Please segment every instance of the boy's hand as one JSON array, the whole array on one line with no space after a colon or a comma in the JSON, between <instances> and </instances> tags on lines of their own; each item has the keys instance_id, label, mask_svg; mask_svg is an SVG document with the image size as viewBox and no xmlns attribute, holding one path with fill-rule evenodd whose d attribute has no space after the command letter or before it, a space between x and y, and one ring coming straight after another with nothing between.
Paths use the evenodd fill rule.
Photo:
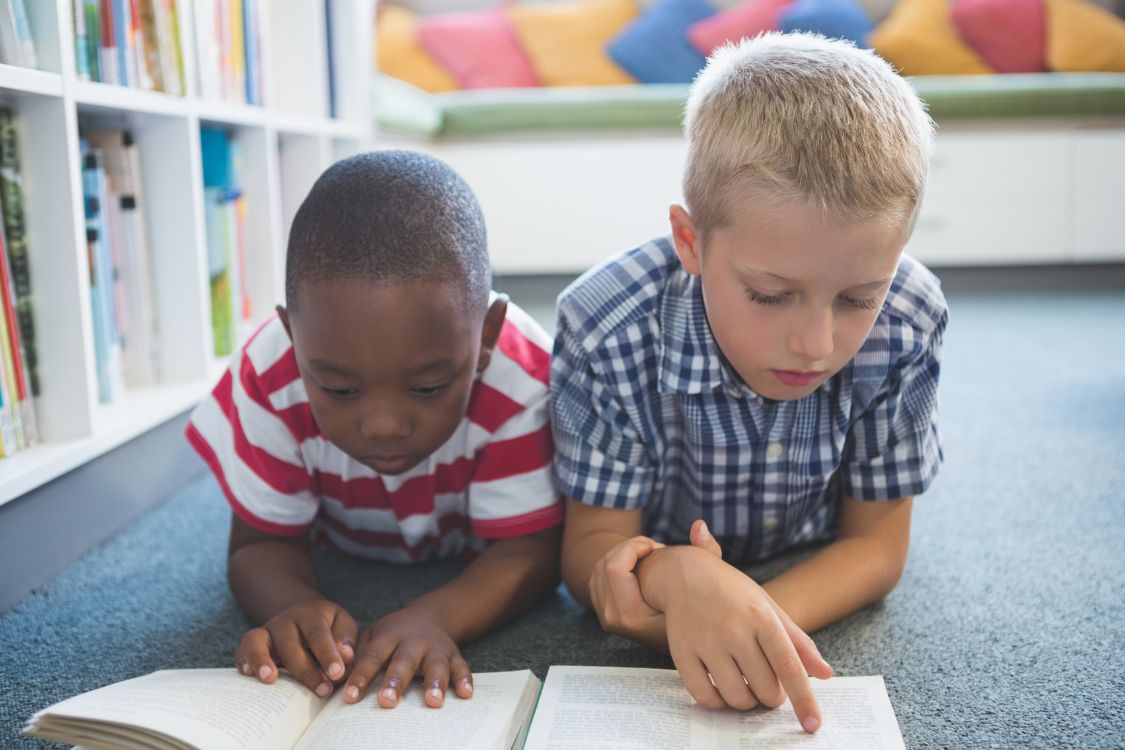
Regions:
<instances>
[{"instance_id":1,"label":"boy's hand","mask_svg":"<svg viewBox=\"0 0 1125 750\"><path fill-rule=\"evenodd\" d=\"M652 559L658 566L653 578L659 585L644 589L650 602L664 613L670 652L688 690L699 703L713 709L728 705L744 711L760 704L776 708L788 696L805 731L814 732L820 727L820 713L807 675L827 679L833 670L822 658L811 638L797 627L762 588L742 572L717 558L717 542L712 549L693 527L692 545L668 549Z\"/></svg>"},{"instance_id":2,"label":"boy's hand","mask_svg":"<svg viewBox=\"0 0 1125 750\"><path fill-rule=\"evenodd\" d=\"M392 613L371 624L360 633L356 651L357 657L343 692L345 703L356 703L364 697L378 673L385 670L378 690L377 703L384 708L393 708L416 674L422 673L425 705L435 708L442 707L448 686L452 684L458 697L466 699L472 696L473 690L470 670L457 645L445 630L429 614L407 608Z\"/></svg>"},{"instance_id":3,"label":"boy's hand","mask_svg":"<svg viewBox=\"0 0 1125 750\"><path fill-rule=\"evenodd\" d=\"M257 676L262 682L273 683L277 679L279 667L284 667L301 683L322 698L331 694L333 684L343 678L355 655L353 647L357 628L354 620L341 606L326 600L312 600L289 607L262 625L247 632L234 654L235 667L244 674Z\"/></svg>"},{"instance_id":4,"label":"boy's hand","mask_svg":"<svg viewBox=\"0 0 1125 750\"><path fill-rule=\"evenodd\" d=\"M601 625L607 632L647 641L655 631L663 631L663 615L647 604L642 596L639 584L634 572L639 561L665 545L643 536L637 536L620 543L603 556L594 567L589 580L589 588L592 607Z\"/></svg>"}]
</instances>

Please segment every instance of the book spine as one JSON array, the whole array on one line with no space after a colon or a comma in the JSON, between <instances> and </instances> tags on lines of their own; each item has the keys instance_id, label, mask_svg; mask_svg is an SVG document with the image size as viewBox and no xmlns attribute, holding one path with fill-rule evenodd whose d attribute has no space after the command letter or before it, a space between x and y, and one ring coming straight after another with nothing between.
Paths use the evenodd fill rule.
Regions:
<instances>
[{"instance_id":1,"label":"book spine","mask_svg":"<svg viewBox=\"0 0 1125 750\"><path fill-rule=\"evenodd\" d=\"M38 63L34 40L28 18L24 0L9 0L12 6L15 20L16 32L20 43L22 64L27 67L38 68Z\"/></svg>"},{"instance_id":2,"label":"book spine","mask_svg":"<svg viewBox=\"0 0 1125 750\"><path fill-rule=\"evenodd\" d=\"M133 42L130 0L112 0L113 6L113 32L120 84L124 86L136 86L138 82L135 66L135 54L133 50Z\"/></svg>"},{"instance_id":3,"label":"book spine","mask_svg":"<svg viewBox=\"0 0 1125 750\"><path fill-rule=\"evenodd\" d=\"M79 79L86 81L91 80L91 74L89 66L89 54L88 50L89 40L87 36L85 10L83 0L73 0L72 5L74 40L75 44L75 57L76 73Z\"/></svg>"},{"instance_id":4,"label":"book spine","mask_svg":"<svg viewBox=\"0 0 1125 750\"><path fill-rule=\"evenodd\" d=\"M99 0L81 0L82 10L87 38L86 46L87 58L86 66L89 72L90 80L98 82L102 81L102 77L99 56L100 58L101 37L100 30L101 26Z\"/></svg>"},{"instance_id":5,"label":"book spine","mask_svg":"<svg viewBox=\"0 0 1125 750\"><path fill-rule=\"evenodd\" d=\"M15 432L11 406L13 402L4 366L0 365L0 456L11 456L19 450ZM4 336L0 335L0 358L4 357ZM4 311L0 310L0 318Z\"/></svg>"},{"instance_id":6,"label":"book spine","mask_svg":"<svg viewBox=\"0 0 1125 750\"><path fill-rule=\"evenodd\" d=\"M14 439L10 444L12 452L23 449L26 445L18 410L19 396L18 382L15 367L15 360L18 349L18 342L10 336L9 327L6 321L0 327L0 371L2 371L4 386L4 401L7 407ZM5 310L5 319L7 314Z\"/></svg>"},{"instance_id":7,"label":"book spine","mask_svg":"<svg viewBox=\"0 0 1125 750\"><path fill-rule=\"evenodd\" d=\"M12 401L13 408L19 408L15 419L22 429L24 445L32 445L38 441L38 431L32 394L28 382L25 362L26 356L19 329L15 305L15 289L7 255L2 231L0 231L0 294L4 317L4 323L11 351L11 358L15 389Z\"/></svg>"},{"instance_id":8,"label":"book spine","mask_svg":"<svg viewBox=\"0 0 1125 750\"><path fill-rule=\"evenodd\" d=\"M153 89L166 92L167 88L164 80L163 67L161 62L162 50L157 29L156 9L154 4L155 0L140 0L140 25L144 54L144 68Z\"/></svg>"},{"instance_id":9,"label":"book spine","mask_svg":"<svg viewBox=\"0 0 1125 750\"><path fill-rule=\"evenodd\" d=\"M25 354L25 362L32 394L37 397L40 392L33 299L25 218L23 207L22 183L17 122L10 110L0 108L0 205L2 209L8 259L15 288L15 307Z\"/></svg>"},{"instance_id":10,"label":"book spine","mask_svg":"<svg viewBox=\"0 0 1125 750\"><path fill-rule=\"evenodd\" d=\"M120 359L120 348L113 326L114 314L111 295L112 269L106 245L103 209L105 202L105 178L99 150L90 148L84 154L83 187L87 229L88 257L90 268L91 300L96 361L100 401L107 404L115 399L121 391Z\"/></svg>"},{"instance_id":11,"label":"book spine","mask_svg":"<svg viewBox=\"0 0 1125 750\"><path fill-rule=\"evenodd\" d=\"M102 73L102 81L109 84L118 85L123 84L122 72L119 68L118 55L115 40L114 0L99 0L100 36L99 60Z\"/></svg>"},{"instance_id":12,"label":"book spine","mask_svg":"<svg viewBox=\"0 0 1125 750\"><path fill-rule=\"evenodd\" d=\"M176 0L161 0L167 9L167 15L170 20L172 48L172 65L173 69L170 73L166 74L166 78L172 78L178 86L176 93L186 96L187 90L187 81L185 70L182 41L182 30L178 6Z\"/></svg>"}]
</instances>

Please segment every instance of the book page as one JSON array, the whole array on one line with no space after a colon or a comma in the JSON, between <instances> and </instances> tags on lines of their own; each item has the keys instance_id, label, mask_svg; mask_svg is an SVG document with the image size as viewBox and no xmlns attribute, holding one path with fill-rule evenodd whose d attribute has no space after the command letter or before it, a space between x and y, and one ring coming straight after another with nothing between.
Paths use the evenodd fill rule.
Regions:
<instances>
[{"instance_id":1,"label":"book page","mask_svg":"<svg viewBox=\"0 0 1125 750\"><path fill-rule=\"evenodd\" d=\"M651 750L678 750L711 748L713 737L709 712L693 704L691 697L675 670L601 667L566 667L552 666L549 671L525 746L526 750L597 750L622 749Z\"/></svg>"},{"instance_id":2,"label":"book page","mask_svg":"<svg viewBox=\"0 0 1125 750\"><path fill-rule=\"evenodd\" d=\"M799 725L789 701L776 709L757 709L747 712L721 711L713 713L718 747L746 750L760 748L832 748L836 750L904 750L904 743L882 677L836 677L826 681L810 680L822 712L822 728L813 735L806 734Z\"/></svg>"},{"instance_id":3,"label":"book page","mask_svg":"<svg viewBox=\"0 0 1125 750\"><path fill-rule=\"evenodd\" d=\"M394 709L379 708L372 691L358 704L345 704L339 692L334 695L293 750L369 750L375 737L379 746L399 750L429 750L452 747L468 750L509 750L533 708L539 685L539 679L528 670L514 672L480 673L473 675L474 691L471 699L459 699L450 690L441 709L429 708L424 703L421 683L414 681Z\"/></svg>"},{"instance_id":4,"label":"book page","mask_svg":"<svg viewBox=\"0 0 1125 750\"><path fill-rule=\"evenodd\" d=\"M216 750L274 750L291 747L325 702L284 673L275 684L268 685L240 674L233 668L213 669L166 670L111 685L71 698L33 716L32 724L49 728L53 719L73 729L79 720L87 720L81 741L85 746L98 747L96 721L109 722L147 729L159 735L171 736L189 745ZM107 726L108 735L120 737L120 729ZM121 746L113 741L101 746Z\"/></svg>"}]
</instances>

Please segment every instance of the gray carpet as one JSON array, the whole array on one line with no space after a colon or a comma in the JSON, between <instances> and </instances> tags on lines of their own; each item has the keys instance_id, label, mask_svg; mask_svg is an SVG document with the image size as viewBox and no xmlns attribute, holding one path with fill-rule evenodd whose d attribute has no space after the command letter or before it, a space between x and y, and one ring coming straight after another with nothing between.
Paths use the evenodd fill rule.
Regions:
<instances>
[{"instance_id":1,"label":"gray carpet","mask_svg":"<svg viewBox=\"0 0 1125 750\"><path fill-rule=\"evenodd\" d=\"M951 288L952 313L941 393L947 461L933 489L917 501L910 558L905 575L891 598L816 634L820 649L841 675L883 674L908 748L1125 748L1125 290L996 293L988 289ZM162 668L224 666L246 625L228 593L223 573L227 512L213 481L203 476L0 618L0 748L51 747L17 736L27 716L66 696ZM562 592L529 616L469 647L465 654L478 672L529 667L542 677L550 663L671 667L665 658L605 633ZM443 564L412 569L364 564L325 555L321 560L327 591L364 620L389 610L455 574L455 566ZM750 571L765 578L792 561L790 557Z\"/></svg>"}]
</instances>

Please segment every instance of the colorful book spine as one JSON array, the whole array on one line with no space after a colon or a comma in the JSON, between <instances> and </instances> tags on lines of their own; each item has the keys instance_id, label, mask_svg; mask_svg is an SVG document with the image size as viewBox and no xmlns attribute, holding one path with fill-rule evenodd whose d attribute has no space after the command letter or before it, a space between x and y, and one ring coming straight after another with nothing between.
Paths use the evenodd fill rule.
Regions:
<instances>
[{"instance_id":1,"label":"colorful book spine","mask_svg":"<svg viewBox=\"0 0 1125 750\"><path fill-rule=\"evenodd\" d=\"M89 78L93 81L103 81L100 63L101 35L100 5L99 0L75 0L81 3L81 12L84 17L84 26L87 37L86 49L87 59L86 67L89 72Z\"/></svg>"},{"instance_id":2,"label":"colorful book spine","mask_svg":"<svg viewBox=\"0 0 1125 750\"><path fill-rule=\"evenodd\" d=\"M0 233L0 305L3 309L5 326L9 344L15 391L12 406L17 409L16 422L22 435L24 445L29 446L38 442L38 426L33 396L28 381L25 349L22 342L15 305L15 288L9 264L2 231Z\"/></svg>"},{"instance_id":3,"label":"colorful book spine","mask_svg":"<svg viewBox=\"0 0 1125 750\"><path fill-rule=\"evenodd\" d=\"M101 81L108 84L119 84L123 83L115 39L114 0L99 0L99 35L100 39L99 52L99 63L102 74Z\"/></svg>"},{"instance_id":4,"label":"colorful book spine","mask_svg":"<svg viewBox=\"0 0 1125 750\"><path fill-rule=\"evenodd\" d=\"M141 71L142 86L160 91L167 91L164 80L154 0L133 0L137 10L137 29L139 57L139 67Z\"/></svg>"},{"instance_id":5,"label":"colorful book spine","mask_svg":"<svg viewBox=\"0 0 1125 750\"><path fill-rule=\"evenodd\" d=\"M137 73L135 67L135 57L133 51L131 8L130 0L112 0L113 26L113 34L120 85L127 86L135 85L137 81Z\"/></svg>"},{"instance_id":6,"label":"colorful book spine","mask_svg":"<svg viewBox=\"0 0 1125 750\"><path fill-rule=\"evenodd\" d=\"M75 57L76 73L80 80L91 80L89 65L89 41L86 29L86 19L84 9L83 0L72 0L73 29L75 48Z\"/></svg>"},{"instance_id":7,"label":"colorful book spine","mask_svg":"<svg viewBox=\"0 0 1125 750\"><path fill-rule=\"evenodd\" d=\"M19 153L19 138L17 121L10 110L0 108L0 204L2 208L8 260L15 288L15 305L31 391L34 396L38 396L40 391L28 242L23 204L22 181Z\"/></svg>"},{"instance_id":8,"label":"colorful book spine","mask_svg":"<svg viewBox=\"0 0 1125 750\"><path fill-rule=\"evenodd\" d=\"M16 436L12 406L13 397L4 367L0 363L0 456L10 456L19 450L18 440ZM4 342L5 336L0 333L0 359L5 356ZM0 308L0 317L4 317L4 312Z\"/></svg>"},{"instance_id":9,"label":"colorful book spine","mask_svg":"<svg viewBox=\"0 0 1125 750\"><path fill-rule=\"evenodd\" d=\"M91 301L99 400L104 403L113 402L123 390L120 342L114 323L116 315L113 305L112 290L113 269L106 240L106 231L103 213L106 197L105 179L99 151L83 144L83 190L86 219L88 260L90 265Z\"/></svg>"}]
</instances>

